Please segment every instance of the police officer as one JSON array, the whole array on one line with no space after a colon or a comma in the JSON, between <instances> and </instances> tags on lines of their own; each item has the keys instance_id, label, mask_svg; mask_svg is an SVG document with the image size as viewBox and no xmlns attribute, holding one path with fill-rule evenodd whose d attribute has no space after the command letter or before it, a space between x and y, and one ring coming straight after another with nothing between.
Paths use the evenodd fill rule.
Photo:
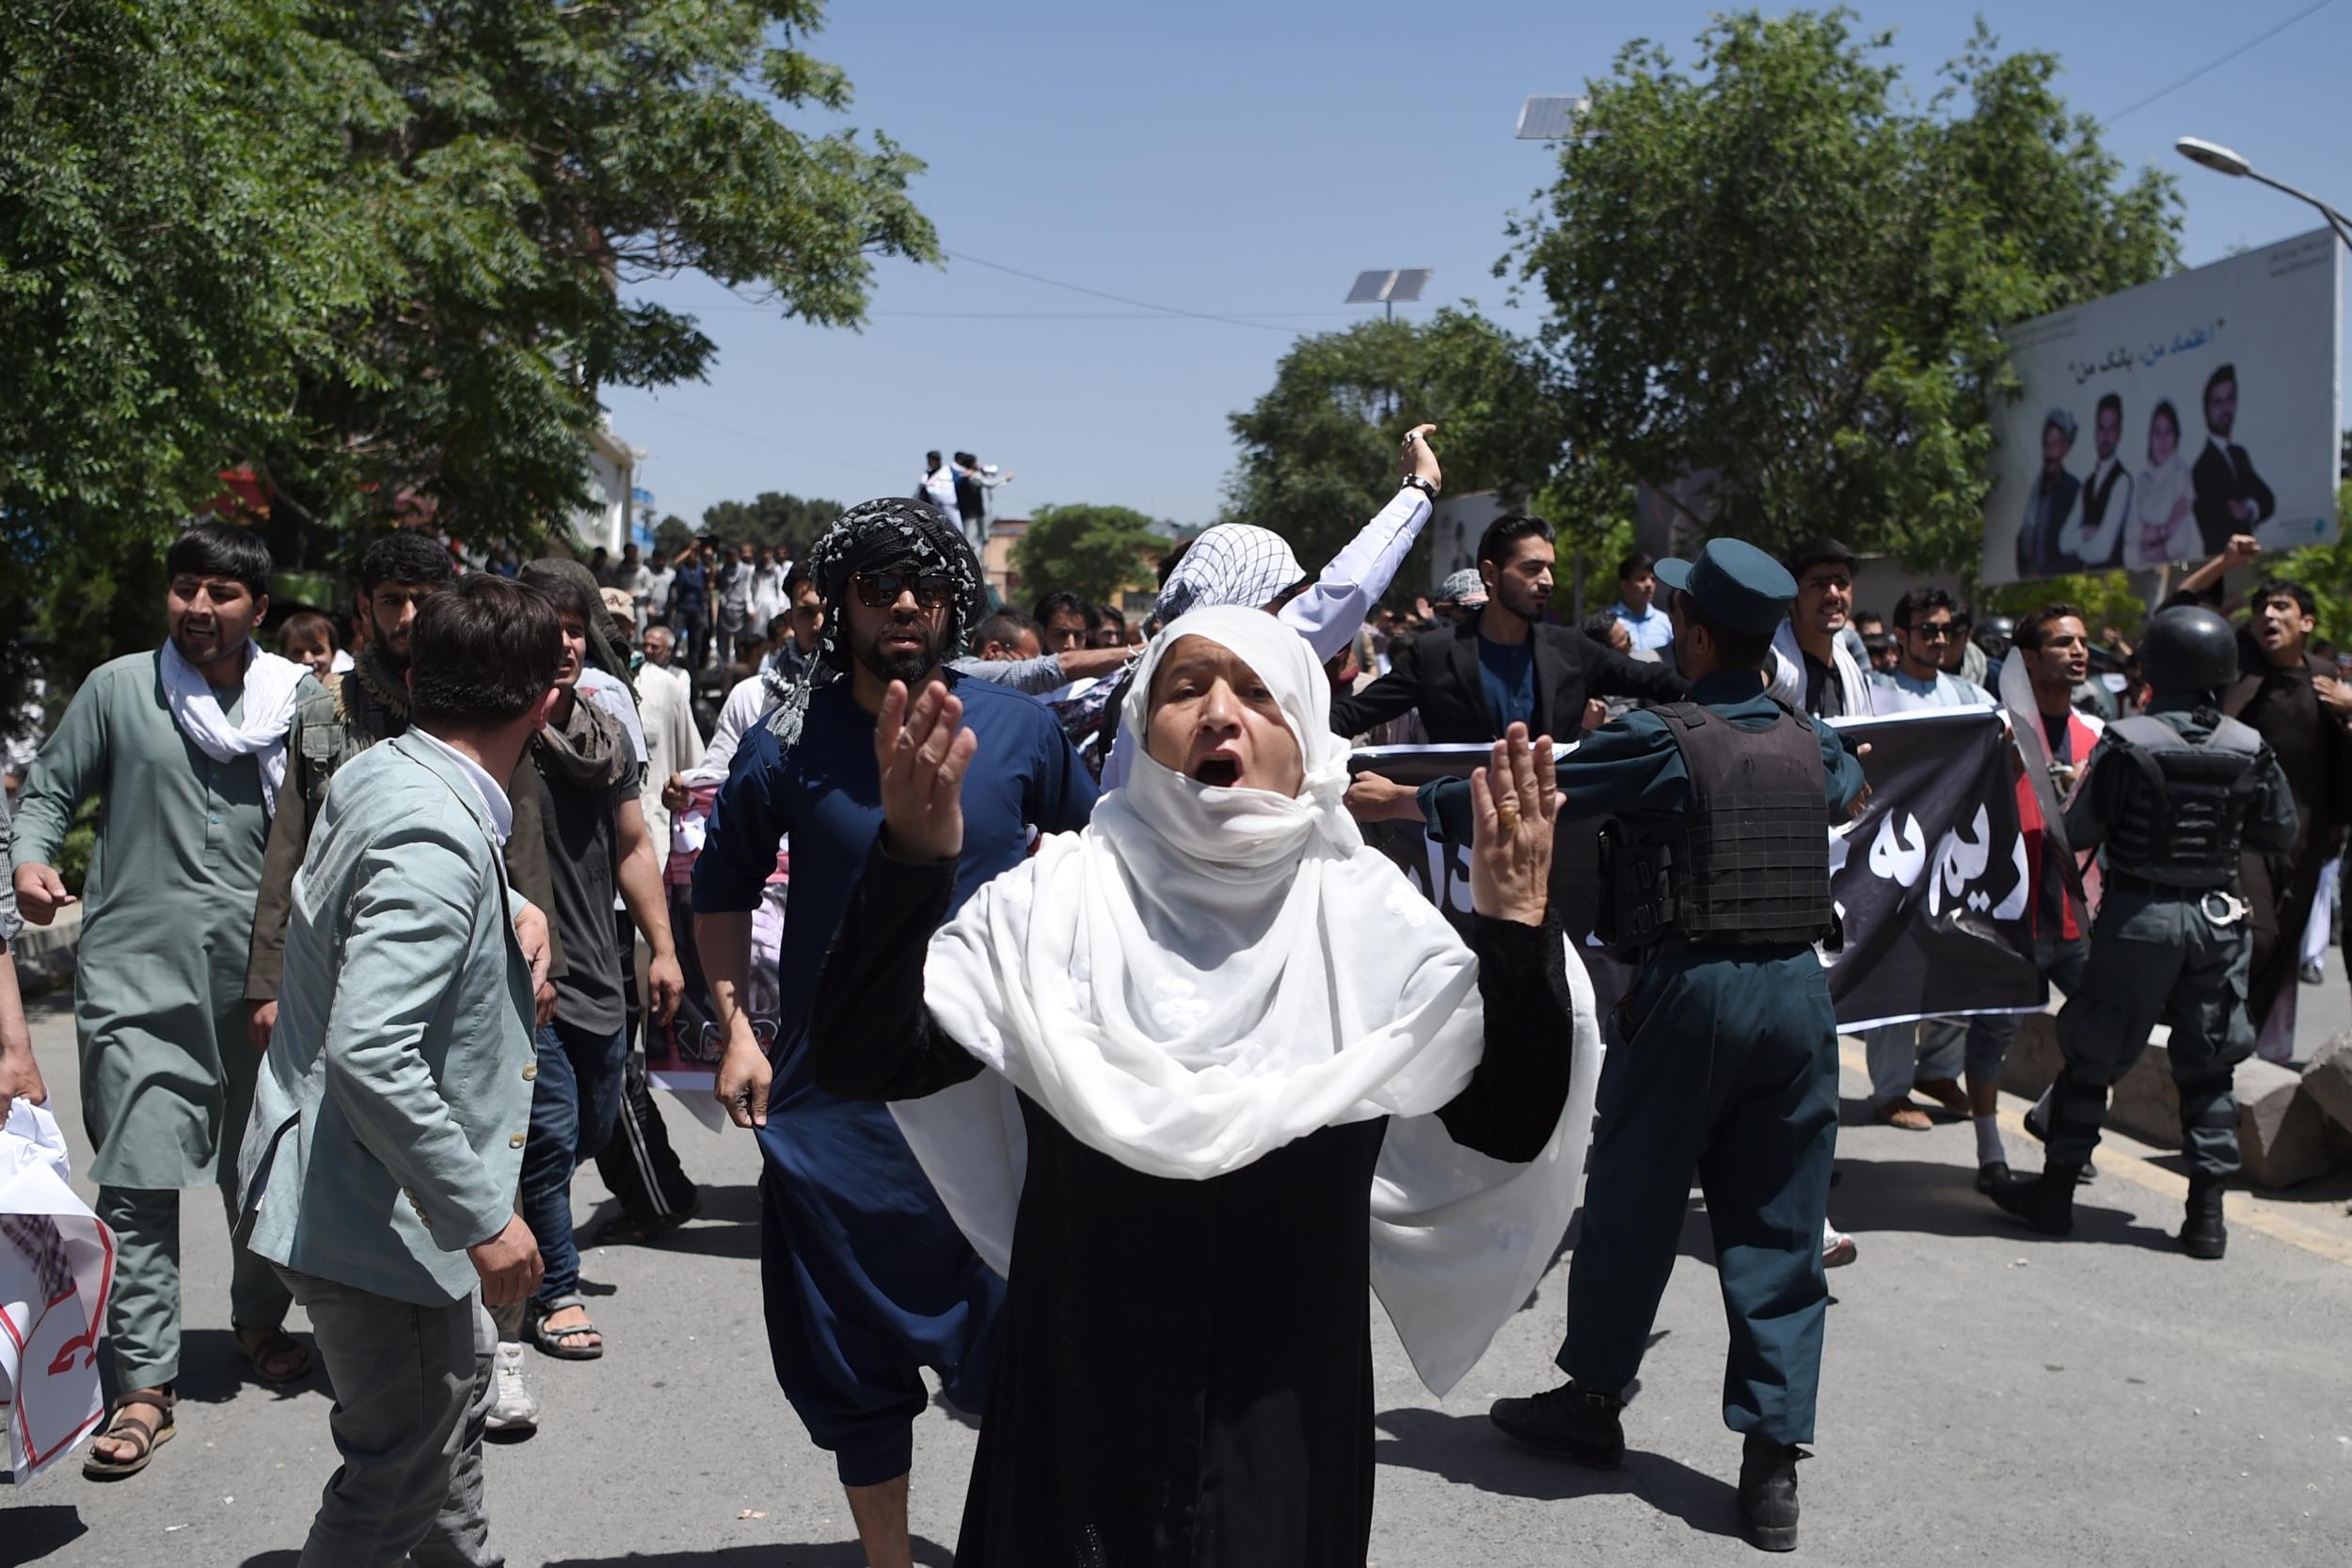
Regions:
<instances>
[{"instance_id":1,"label":"police officer","mask_svg":"<svg viewBox=\"0 0 2352 1568\"><path fill-rule=\"evenodd\" d=\"M1826 826L1862 795L1862 768L1830 731L1765 694L1772 638L1797 592L1779 562L1741 541L1715 540L1693 562L1660 561L1656 575L1670 591L1676 664L1693 684L1689 702L1633 711L1596 730L1558 768L1568 817L1616 816L1604 841L1605 906L1613 906L1617 929L1601 933L1639 960L1642 973L1619 1011L1621 1046L1604 1062L1581 1237L1571 1268L1566 1339L1556 1360L1571 1380L1557 1389L1495 1403L1491 1419L1513 1437L1592 1467L1615 1468L1625 1449L1620 1414L1677 1254L1693 1171L1704 1188L1730 1328L1724 1420L1746 1436L1738 1498L1752 1544L1792 1550L1797 1537L1796 1444L1811 1441L1827 1293L1820 1248L1837 1116L1836 1021L1815 943L1833 929Z\"/></svg>"},{"instance_id":2,"label":"police officer","mask_svg":"<svg viewBox=\"0 0 2352 1568\"><path fill-rule=\"evenodd\" d=\"M2190 1183L2180 1244L2192 1258L2220 1259L2227 1245L2221 1198L2226 1179L2240 1164L2232 1069L2254 1051L2255 1035L2245 999L2253 932L2237 888L2241 847L2282 854L2296 840L2296 814L2288 781L2256 731L2218 712L2218 693L2237 677L2236 634L2221 615L2185 605L2154 616L2140 648L2143 672L2154 694L2145 714L2108 724L2091 756L2089 776L2064 815L2068 838L2077 850L2105 844L2105 891L2081 982L2059 1013L2057 1027L2064 1066L2052 1092L2044 1170L2036 1180L1995 1182L1993 1201L2047 1235L2071 1233L2075 1182L2099 1141L2109 1086L2129 1071L2161 1016L2172 1022L2169 1056L2179 1091Z\"/></svg>"}]
</instances>

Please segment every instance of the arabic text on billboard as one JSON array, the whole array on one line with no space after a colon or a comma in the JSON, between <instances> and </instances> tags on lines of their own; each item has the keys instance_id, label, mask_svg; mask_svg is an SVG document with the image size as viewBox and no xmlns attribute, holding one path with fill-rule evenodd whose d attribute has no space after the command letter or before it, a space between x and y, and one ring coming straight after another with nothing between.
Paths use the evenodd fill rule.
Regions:
<instances>
[{"instance_id":1,"label":"arabic text on billboard","mask_svg":"<svg viewBox=\"0 0 2352 1568\"><path fill-rule=\"evenodd\" d=\"M2210 558L2235 533L2253 533L2269 551L2337 539L2340 245L2325 230L2027 322L2004 332L2024 395L1993 402L1994 483L1987 504L1984 579L1994 584L2114 568L2137 569Z\"/></svg>"}]
</instances>

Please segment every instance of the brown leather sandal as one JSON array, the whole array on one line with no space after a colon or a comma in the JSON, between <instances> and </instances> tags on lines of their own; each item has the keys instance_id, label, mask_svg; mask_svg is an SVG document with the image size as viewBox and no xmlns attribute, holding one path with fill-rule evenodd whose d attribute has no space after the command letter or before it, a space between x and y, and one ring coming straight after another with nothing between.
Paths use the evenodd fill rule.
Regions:
<instances>
[{"instance_id":1,"label":"brown leather sandal","mask_svg":"<svg viewBox=\"0 0 2352 1568\"><path fill-rule=\"evenodd\" d=\"M249 1361L256 1379L266 1385L280 1385L299 1380L308 1374L311 1366L311 1353L279 1327L242 1328L234 1330L236 1343Z\"/></svg>"},{"instance_id":2,"label":"brown leather sandal","mask_svg":"<svg viewBox=\"0 0 2352 1568\"><path fill-rule=\"evenodd\" d=\"M1890 1101L1874 1109L1872 1113L1873 1118L1883 1124L1907 1131L1926 1131L1931 1129L1932 1121L1925 1111L1906 1098Z\"/></svg>"},{"instance_id":3,"label":"brown leather sandal","mask_svg":"<svg viewBox=\"0 0 2352 1568\"><path fill-rule=\"evenodd\" d=\"M85 1478L103 1481L125 1479L147 1468L155 1448L171 1439L177 1430L173 1415L177 1393L167 1389L151 1387L133 1390L121 1396L106 1427L92 1439L93 1446L84 1464ZM110 1459L97 1451L95 1443L103 1440L134 1445L136 1452L125 1459ZM153 1427L132 1413L139 1406L152 1407L159 1417Z\"/></svg>"},{"instance_id":4,"label":"brown leather sandal","mask_svg":"<svg viewBox=\"0 0 2352 1568\"><path fill-rule=\"evenodd\" d=\"M1962 1084L1952 1079L1918 1080L1914 1086L1914 1092L1928 1099L1957 1118L1966 1119L1972 1116L1972 1107Z\"/></svg>"}]
</instances>

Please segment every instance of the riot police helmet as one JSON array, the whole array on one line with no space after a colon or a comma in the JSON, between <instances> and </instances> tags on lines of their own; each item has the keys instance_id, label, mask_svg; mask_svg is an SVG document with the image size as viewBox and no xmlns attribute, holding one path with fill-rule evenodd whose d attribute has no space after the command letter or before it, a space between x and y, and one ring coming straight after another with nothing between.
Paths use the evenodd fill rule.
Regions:
<instances>
[{"instance_id":1,"label":"riot police helmet","mask_svg":"<svg viewBox=\"0 0 2352 1568\"><path fill-rule=\"evenodd\" d=\"M2152 620L2138 650L2143 674L2158 695L2187 694L2217 690L2233 683L2238 675L2238 648L2236 633L2220 614L2198 606L2178 606L2162 610Z\"/></svg>"},{"instance_id":2,"label":"riot police helmet","mask_svg":"<svg viewBox=\"0 0 2352 1568\"><path fill-rule=\"evenodd\" d=\"M1988 618L1978 626L1974 640L1989 659L1999 660L2006 657L2014 641L2017 623L2014 618L2005 615L1996 615Z\"/></svg>"}]
</instances>

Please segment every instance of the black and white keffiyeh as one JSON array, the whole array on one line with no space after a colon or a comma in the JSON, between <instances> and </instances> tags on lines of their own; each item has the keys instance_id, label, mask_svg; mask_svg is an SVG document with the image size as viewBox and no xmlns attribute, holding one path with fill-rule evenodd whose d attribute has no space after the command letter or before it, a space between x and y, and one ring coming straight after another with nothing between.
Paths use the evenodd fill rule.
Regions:
<instances>
[{"instance_id":1,"label":"black and white keffiyeh","mask_svg":"<svg viewBox=\"0 0 2352 1568\"><path fill-rule=\"evenodd\" d=\"M904 498L882 498L860 503L844 512L813 547L810 575L827 610L819 648L803 675L782 689L765 724L786 748L798 741L815 689L846 675L852 657L846 641L845 603L852 576L893 569L947 576L955 582L955 597L947 612L943 659L959 657L986 604L979 562L962 530L926 502Z\"/></svg>"},{"instance_id":2,"label":"black and white keffiyeh","mask_svg":"<svg viewBox=\"0 0 2352 1568\"><path fill-rule=\"evenodd\" d=\"M1262 610L1308 578L1288 543L1271 531L1248 524L1219 524L1205 531L1190 543L1160 592L1155 609L1163 626L1194 610L1229 606Z\"/></svg>"}]
</instances>

